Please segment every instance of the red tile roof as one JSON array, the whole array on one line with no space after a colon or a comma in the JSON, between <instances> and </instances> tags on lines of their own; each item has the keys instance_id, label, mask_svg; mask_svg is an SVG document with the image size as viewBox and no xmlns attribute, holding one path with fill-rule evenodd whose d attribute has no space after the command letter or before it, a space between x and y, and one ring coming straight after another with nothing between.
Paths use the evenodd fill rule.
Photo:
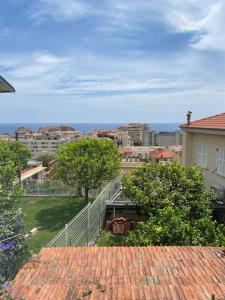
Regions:
<instances>
[{"instance_id":1,"label":"red tile roof","mask_svg":"<svg viewBox=\"0 0 225 300\"><path fill-rule=\"evenodd\" d=\"M202 119L191 122L190 125L185 124L181 125L181 128L194 128L211 129L225 129L225 113L220 113L222 114L219 114Z\"/></svg>"},{"instance_id":2,"label":"red tile roof","mask_svg":"<svg viewBox=\"0 0 225 300\"><path fill-rule=\"evenodd\" d=\"M116 300L141 299L178 300L210 299L213 293L217 300L225 298L225 249L213 247L202 247L180 246L171 247L156 246L152 247L79 247L57 248L43 248L17 275L12 285L14 299L36 300L89 299L94 300L109 299Z\"/></svg>"},{"instance_id":3,"label":"red tile roof","mask_svg":"<svg viewBox=\"0 0 225 300\"><path fill-rule=\"evenodd\" d=\"M166 159L170 159L174 157L174 153L171 150L167 149L160 149L155 151L154 150L151 154L151 157L155 159L159 159L161 158Z\"/></svg>"}]
</instances>

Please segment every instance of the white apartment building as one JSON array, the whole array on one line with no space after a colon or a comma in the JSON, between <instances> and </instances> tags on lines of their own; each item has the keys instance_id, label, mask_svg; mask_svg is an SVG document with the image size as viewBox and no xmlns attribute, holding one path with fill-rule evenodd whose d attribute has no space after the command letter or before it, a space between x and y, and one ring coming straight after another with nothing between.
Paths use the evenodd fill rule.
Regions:
<instances>
[{"instance_id":1,"label":"white apartment building","mask_svg":"<svg viewBox=\"0 0 225 300\"><path fill-rule=\"evenodd\" d=\"M129 123L131 124L124 125L118 128L119 130L123 131L128 132L128 135L132 138L134 145L143 145L144 135L145 132L149 132L150 130L148 124L135 123Z\"/></svg>"},{"instance_id":2,"label":"white apartment building","mask_svg":"<svg viewBox=\"0 0 225 300\"><path fill-rule=\"evenodd\" d=\"M191 122L190 118L191 114L189 111L187 123L181 126L183 134L183 151L182 160L183 164L188 165L192 165L197 164L202 167L206 183L210 191L212 189L217 193L218 197L224 199L225 193L225 113L220 114L203 119Z\"/></svg>"},{"instance_id":3,"label":"white apartment building","mask_svg":"<svg viewBox=\"0 0 225 300\"><path fill-rule=\"evenodd\" d=\"M56 155L61 145L72 141L76 140L79 136L78 132L67 130L69 131L51 130L44 129L37 131L39 132L33 132L28 129L24 128L20 128L17 132L17 138L27 146L31 151L32 155L32 159L36 159L40 156L46 154L53 156L57 156Z\"/></svg>"},{"instance_id":4,"label":"white apartment building","mask_svg":"<svg viewBox=\"0 0 225 300\"><path fill-rule=\"evenodd\" d=\"M155 134L155 145L169 147L167 146L180 145L182 144L182 136L181 132L177 131L179 132L173 131L175 132L159 132Z\"/></svg>"},{"instance_id":5,"label":"white apartment building","mask_svg":"<svg viewBox=\"0 0 225 300\"><path fill-rule=\"evenodd\" d=\"M55 156L57 152L62 144L66 143L66 140L62 138L56 138L42 139L44 138L38 139L33 138L29 138L27 139L20 139L31 151L32 155L32 159L36 159L40 156L44 154L48 154L54 156Z\"/></svg>"}]
</instances>

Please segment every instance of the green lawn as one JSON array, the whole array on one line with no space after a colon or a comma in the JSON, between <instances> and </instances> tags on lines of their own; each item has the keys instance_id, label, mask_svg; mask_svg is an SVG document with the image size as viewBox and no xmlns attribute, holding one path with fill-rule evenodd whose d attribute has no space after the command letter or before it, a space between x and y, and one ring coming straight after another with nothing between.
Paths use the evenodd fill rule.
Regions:
<instances>
[{"instance_id":1,"label":"green lawn","mask_svg":"<svg viewBox=\"0 0 225 300\"><path fill-rule=\"evenodd\" d=\"M33 227L41 227L40 231L37 232L34 236L30 238L29 242L30 248L33 252L38 252L40 248L46 245L58 232L61 229L83 208L85 204L84 199L78 198L69 198L47 197L25 197L16 205L22 208L25 225L26 232L30 231Z\"/></svg>"}]
</instances>

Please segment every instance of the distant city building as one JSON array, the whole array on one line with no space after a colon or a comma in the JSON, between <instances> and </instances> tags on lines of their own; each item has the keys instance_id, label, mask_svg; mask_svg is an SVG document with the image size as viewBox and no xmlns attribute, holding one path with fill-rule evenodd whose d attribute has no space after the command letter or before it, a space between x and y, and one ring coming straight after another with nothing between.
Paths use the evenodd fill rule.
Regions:
<instances>
[{"instance_id":1,"label":"distant city building","mask_svg":"<svg viewBox=\"0 0 225 300\"><path fill-rule=\"evenodd\" d=\"M142 146L133 146L131 147L125 147L120 149L120 153L122 157L122 172L124 173L128 173L141 166L143 162L164 163L168 163L174 161L178 162L179 164L181 161L181 155L182 151L181 146L172 146L169 148L164 148L157 146L144 147Z\"/></svg>"},{"instance_id":2,"label":"distant city building","mask_svg":"<svg viewBox=\"0 0 225 300\"><path fill-rule=\"evenodd\" d=\"M137 146L139 145L143 145L144 141L144 136L146 131L147 132L151 131L148 124L134 123L129 123L131 124L124 125L119 127L118 129L122 131L128 132L128 134L132 139L133 140L133 144Z\"/></svg>"},{"instance_id":3,"label":"distant city building","mask_svg":"<svg viewBox=\"0 0 225 300\"><path fill-rule=\"evenodd\" d=\"M182 163L182 158L183 146L181 145L171 145L173 146L169 146L168 149L169 149L175 154L174 159L176 162L181 163Z\"/></svg>"},{"instance_id":4,"label":"distant city building","mask_svg":"<svg viewBox=\"0 0 225 300\"><path fill-rule=\"evenodd\" d=\"M122 155L124 163L125 162L137 162L150 161L151 159L151 153L157 149L160 149L160 147L156 147L152 146L148 147L138 146L133 146L129 147L125 147L120 149L120 154Z\"/></svg>"},{"instance_id":5,"label":"distant city building","mask_svg":"<svg viewBox=\"0 0 225 300\"><path fill-rule=\"evenodd\" d=\"M33 132L30 128L17 128L16 135L17 139L24 143L31 151L33 160L44 154L48 154L54 156L55 156L61 145L75 140L79 138L80 134L73 128L63 125L58 127L48 126L50 127L41 128L37 131Z\"/></svg>"},{"instance_id":6,"label":"distant city building","mask_svg":"<svg viewBox=\"0 0 225 300\"><path fill-rule=\"evenodd\" d=\"M180 131L168 132L157 132L151 129L147 124L132 123L130 124L124 125L118 128L124 132L128 132L128 134L131 138L134 146L164 146L166 147L174 145L181 145L182 143L182 134Z\"/></svg>"},{"instance_id":7,"label":"distant city building","mask_svg":"<svg viewBox=\"0 0 225 300\"><path fill-rule=\"evenodd\" d=\"M182 143L182 133L178 131L176 133L176 131L174 132L161 132L155 133L154 145L160 146L164 146L166 147L174 145L181 145Z\"/></svg>"},{"instance_id":8,"label":"distant city building","mask_svg":"<svg viewBox=\"0 0 225 300\"><path fill-rule=\"evenodd\" d=\"M96 130L88 134L93 138L104 138L113 140L118 146L119 147L124 147L131 146L132 144L132 139L128 134L128 132L125 132L121 130Z\"/></svg>"},{"instance_id":9,"label":"distant city building","mask_svg":"<svg viewBox=\"0 0 225 300\"><path fill-rule=\"evenodd\" d=\"M143 134L143 138L142 142L143 146L155 146L155 142L156 132L152 130L147 130L149 131L144 131Z\"/></svg>"},{"instance_id":10,"label":"distant city building","mask_svg":"<svg viewBox=\"0 0 225 300\"><path fill-rule=\"evenodd\" d=\"M5 134L0 134L0 141L15 141L15 135Z\"/></svg>"},{"instance_id":11,"label":"distant city building","mask_svg":"<svg viewBox=\"0 0 225 300\"><path fill-rule=\"evenodd\" d=\"M151 152L150 157L151 161L156 163L163 162L171 162L175 160L175 154L172 150L168 149L159 149Z\"/></svg>"},{"instance_id":12,"label":"distant city building","mask_svg":"<svg viewBox=\"0 0 225 300\"><path fill-rule=\"evenodd\" d=\"M31 129L30 128L20 127L18 129L17 127L16 134L16 139L19 139L24 137L28 135L32 135L33 133Z\"/></svg>"},{"instance_id":13,"label":"distant city building","mask_svg":"<svg viewBox=\"0 0 225 300\"><path fill-rule=\"evenodd\" d=\"M131 161L133 162L122 161L121 166L121 170L123 174L126 174L131 172L135 170L141 166L142 166L143 163L141 162L135 162Z\"/></svg>"}]
</instances>

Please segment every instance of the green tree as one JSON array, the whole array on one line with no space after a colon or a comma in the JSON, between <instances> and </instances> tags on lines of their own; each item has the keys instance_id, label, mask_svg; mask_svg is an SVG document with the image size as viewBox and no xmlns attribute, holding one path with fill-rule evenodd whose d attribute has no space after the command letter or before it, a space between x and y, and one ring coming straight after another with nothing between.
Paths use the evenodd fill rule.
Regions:
<instances>
[{"instance_id":1,"label":"green tree","mask_svg":"<svg viewBox=\"0 0 225 300\"><path fill-rule=\"evenodd\" d=\"M11 142L5 141L1 141L0 144L0 165L7 164L8 162L13 163L17 171L17 173L20 179L20 171L26 166L28 161L31 157L31 153L29 149L23 143L19 141Z\"/></svg>"},{"instance_id":2,"label":"green tree","mask_svg":"<svg viewBox=\"0 0 225 300\"><path fill-rule=\"evenodd\" d=\"M91 140L87 139L81 139L76 142L63 145L60 149L57 156L57 172L62 179L67 183L71 184L76 182L80 188L84 188L85 192L85 198L87 202L90 189L94 189L100 187L103 181L110 180L114 178L118 175L120 167L121 162L121 158L117 147L112 141L103 139L95 139Z\"/></svg>"},{"instance_id":3,"label":"green tree","mask_svg":"<svg viewBox=\"0 0 225 300\"><path fill-rule=\"evenodd\" d=\"M127 240L130 245L137 246L160 245L169 245L173 246L178 245L190 245L213 246L221 246L225 244L224 227L215 223L210 216L202 218L198 220L189 221L189 211L188 207L179 208L165 207L167 208L160 209L146 222L139 223L137 229L130 233Z\"/></svg>"},{"instance_id":4,"label":"green tree","mask_svg":"<svg viewBox=\"0 0 225 300\"><path fill-rule=\"evenodd\" d=\"M128 238L128 242L132 245L212 245L216 246L225 244L224 227L212 220L212 204L215 199L215 195L207 191L201 169L196 166L184 166L174 163L170 164L145 164L130 175L125 176L123 183L124 191L125 195L133 199L140 205L142 209L148 216L148 221L144 223L140 223L135 231L131 232Z\"/></svg>"}]
</instances>

